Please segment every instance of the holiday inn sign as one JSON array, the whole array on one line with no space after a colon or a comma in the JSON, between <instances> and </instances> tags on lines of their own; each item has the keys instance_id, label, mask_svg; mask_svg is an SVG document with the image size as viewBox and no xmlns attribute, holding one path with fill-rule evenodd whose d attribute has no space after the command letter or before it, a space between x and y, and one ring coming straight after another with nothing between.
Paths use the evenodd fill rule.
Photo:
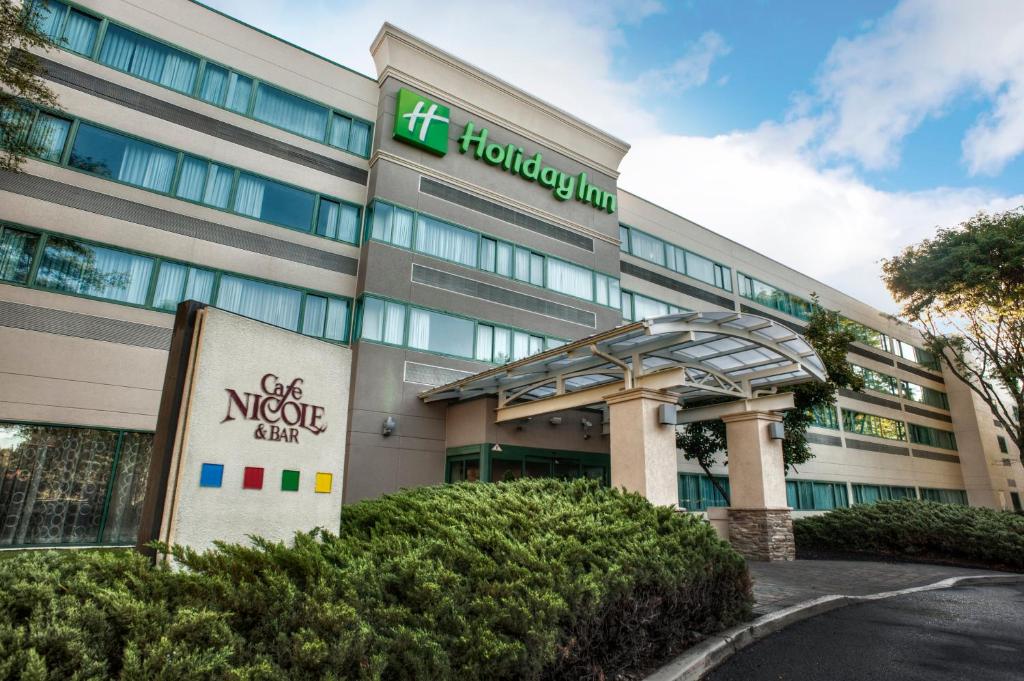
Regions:
<instances>
[{"instance_id":1,"label":"holiday inn sign","mask_svg":"<svg viewBox=\"0 0 1024 681\"><path fill-rule=\"evenodd\" d=\"M573 199L613 214L617 208L616 195L587 182L587 172L571 175L543 163L543 157L539 152L527 157L524 149L513 144L502 144L488 140L489 130L483 127L478 129L471 120L466 125L458 141L458 148L461 154L471 153L477 159L552 190L553 196L562 201ZM393 134L394 138L441 157L447 155L449 139L450 108L403 88L398 91Z\"/></svg>"}]
</instances>

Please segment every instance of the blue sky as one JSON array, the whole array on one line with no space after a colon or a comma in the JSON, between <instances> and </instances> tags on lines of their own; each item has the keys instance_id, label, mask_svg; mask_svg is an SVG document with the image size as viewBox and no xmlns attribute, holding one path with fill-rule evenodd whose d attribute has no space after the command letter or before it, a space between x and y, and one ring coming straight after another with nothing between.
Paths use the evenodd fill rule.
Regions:
<instances>
[{"instance_id":1,"label":"blue sky","mask_svg":"<svg viewBox=\"0 0 1024 681\"><path fill-rule=\"evenodd\" d=\"M1020 0L855 0L830 2L787 0L514 0L454 0L427 2L420 0L208 0L214 7L364 73L376 75L368 48L383 20L393 23L630 142L632 148L622 165L619 185L889 312L896 307L878 280L879 260L981 210L1003 210L1024 204L1024 3Z\"/></svg>"}]
</instances>

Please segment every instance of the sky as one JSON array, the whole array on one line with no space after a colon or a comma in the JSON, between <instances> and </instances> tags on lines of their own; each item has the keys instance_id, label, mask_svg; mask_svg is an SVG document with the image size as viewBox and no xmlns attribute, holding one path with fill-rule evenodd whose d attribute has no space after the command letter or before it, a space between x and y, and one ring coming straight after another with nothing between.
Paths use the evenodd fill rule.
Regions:
<instances>
[{"instance_id":1,"label":"sky","mask_svg":"<svg viewBox=\"0 0 1024 681\"><path fill-rule=\"evenodd\" d=\"M980 211L1001 211L1024 205L1024 0L680 0L450 0L258 0L206 0L213 7L363 73L376 75L368 47L385 19L630 143L631 148L620 168L619 186L890 313L898 309L879 279L881 260Z\"/></svg>"}]
</instances>

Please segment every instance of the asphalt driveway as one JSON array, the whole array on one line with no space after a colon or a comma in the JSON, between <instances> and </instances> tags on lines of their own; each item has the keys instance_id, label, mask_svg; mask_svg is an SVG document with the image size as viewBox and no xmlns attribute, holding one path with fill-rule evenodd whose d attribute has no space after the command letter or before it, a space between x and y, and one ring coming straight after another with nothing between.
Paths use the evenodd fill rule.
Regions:
<instances>
[{"instance_id":1,"label":"asphalt driveway","mask_svg":"<svg viewBox=\"0 0 1024 681\"><path fill-rule=\"evenodd\" d=\"M917 593L846 607L797 623L742 650L706 677L710 681L835 681L877 679L896 679L912 681L1019 681L1024 678L1024 584L968 586Z\"/></svg>"}]
</instances>

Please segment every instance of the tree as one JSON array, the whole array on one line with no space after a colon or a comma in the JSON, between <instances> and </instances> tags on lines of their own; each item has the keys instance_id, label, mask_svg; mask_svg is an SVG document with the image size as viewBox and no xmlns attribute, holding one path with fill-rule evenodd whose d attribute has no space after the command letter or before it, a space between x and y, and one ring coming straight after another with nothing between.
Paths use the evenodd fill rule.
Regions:
<instances>
[{"instance_id":1,"label":"tree","mask_svg":"<svg viewBox=\"0 0 1024 681\"><path fill-rule=\"evenodd\" d=\"M40 76L40 62L27 48L47 49L53 45L51 39L40 31L40 21L43 10L41 3L27 2L23 5L12 0L0 0L0 169L17 171L26 157L41 152L41 145L28 134L33 112L38 106L56 106L56 97Z\"/></svg>"},{"instance_id":2,"label":"tree","mask_svg":"<svg viewBox=\"0 0 1024 681\"><path fill-rule=\"evenodd\" d=\"M806 440L806 430L815 421L815 413L835 408L837 390L841 388L860 390L863 386L863 379L855 373L846 358L847 347L855 338L854 333L840 323L841 317L837 312L825 309L819 303L817 295L813 295L812 310L804 336L823 361L828 382L812 381L782 388L781 392L793 392L795 408L784 413L783 421L785 430L783 454L786 471L815 457ZM725 422L717 419L689 424L676 433L677 448L682 450L685 458L697 462L719 492L728 501L728 494L710 472L720 452L728 459Z\"/></svg>"},{"instance_id":3,"label":"tree","mask_svg":"<svg viewBox=\"0 0 1024 681\"><path fill-rule=\"evenodd\" d=\"M991 214L981 213L955 227L939 229L935 237L907 247L899 255L883 261L883 281L902 307L901 315L922 333L928 349L958 378L983 400L1018 448L1024 462L1024 441L1019 416L1024 402L1024 209L1020 208L1008 212Z\"/></svg>"}]
</instances>

